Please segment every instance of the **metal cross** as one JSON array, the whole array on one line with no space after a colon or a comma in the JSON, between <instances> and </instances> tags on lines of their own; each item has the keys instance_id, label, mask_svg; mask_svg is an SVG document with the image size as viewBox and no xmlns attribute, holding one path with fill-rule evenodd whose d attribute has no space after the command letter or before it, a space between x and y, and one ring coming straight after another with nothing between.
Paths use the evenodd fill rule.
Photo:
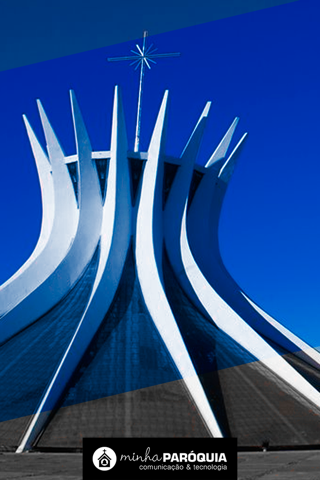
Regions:
<instances>
[{"instance_id":1,"label":"metal cross","mask_svg":"<svg viewBox=\"0 0 320 480\"><path fill-rule=\"evenodd\" d=\"M139 83L138 106L137 110L136 131L135 136L134 153L139 151L140 134L142 93L143 89L144 70L145 64L150 70L151 68L149 62L156 64L155 58L163 58L168 57L179 56L181 53L172 53L156 54L157 49L152 44L146 48L146 39L148 32L144 30L143 36L143 40L142 49L137 43L136 45L137 51L131 50L134 55L129 56L108 58L107 60L111 62L129 60L133 60L130 66L135 66L136 71L140 66L140 79Z\"/></svg>"}]
</instances>

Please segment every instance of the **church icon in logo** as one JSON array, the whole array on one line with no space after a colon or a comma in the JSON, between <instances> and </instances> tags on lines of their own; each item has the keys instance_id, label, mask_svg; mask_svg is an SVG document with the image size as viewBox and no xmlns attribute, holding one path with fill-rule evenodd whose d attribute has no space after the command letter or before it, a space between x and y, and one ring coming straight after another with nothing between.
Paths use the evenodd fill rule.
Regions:
<instances>
[{"instance_id":1,"label":"church icon in logo","mask_svg":"<svg viewBox=\"0 0 320 480\"><path fill-rule=\"evenodd\" d=\"M107 447L101 447L94 452L92 459L93 463L97 469L104 471L106 471L112 469L116 463L117 459L115 452L111 449Z\"/></svg>"},{"instance_id":2,"label":"church icon in logo","mask_svg":"<svg viewBox=\"0 0 320 480\"><path fill-rule=\"evenodd\" d=\"M110 466L110 462L111 460L106 453L106 450L104 450L104 452L98 460L99 464L99 467L108 467Z\"/></svg>"}]
</instances>

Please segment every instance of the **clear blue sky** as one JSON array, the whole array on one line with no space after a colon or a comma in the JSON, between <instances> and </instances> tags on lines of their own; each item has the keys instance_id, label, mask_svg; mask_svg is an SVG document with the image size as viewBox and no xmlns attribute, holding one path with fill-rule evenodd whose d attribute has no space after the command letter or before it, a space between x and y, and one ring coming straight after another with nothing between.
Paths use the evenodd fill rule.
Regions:
<instances>
[{"instance_id":1,"label":"clear blue sky","mask_svg":"<svg viewBox=\"0 0 320 480\"><path fill-rule=\"evenodd\" d=\"M142 124L142 151L147 146L164 89L169 88L171 98L167 154L179 155L207 100L212 100L213 104L199 163L204 163L235 116L241 117L235 140L248 130L249 136L225 199L220 228L221 253L228 269L245 292L264 309L316 348L320 343L320 190L318 186L320 170L319 146L320 76L319 60L320 42L318 31L320 8L318 0L300 0L292 3L155 36L147 41L155 43L160 52L179 51L182 57L161 60L146 76ZM0 73L0 124L1 146L0 175L1 226L0 247L0 283L6 280L27 259L36 243L41 221L40 193L34 163L21 116L25 113L42 141L43 137L35 103L35 98L40 98L67 154L75 153L68 89L74 89L85 118L94 150L109 150L111 109L114 84L122 86L129 141L133 147L138 81L138 74L126 63L107 63L105 57L127 55L136 42L117 45Z\"/></svg>"}]
</instances>

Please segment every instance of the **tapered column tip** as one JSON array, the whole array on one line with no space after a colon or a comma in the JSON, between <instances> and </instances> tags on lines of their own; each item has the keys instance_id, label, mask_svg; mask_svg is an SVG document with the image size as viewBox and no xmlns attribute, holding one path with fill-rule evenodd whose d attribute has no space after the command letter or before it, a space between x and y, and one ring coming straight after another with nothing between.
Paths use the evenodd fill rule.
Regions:
<instances>
[{"instance_id":1,"label":"tapered column tip","mask_svg":"<svg viewBox=\"0 0 320 480\"><path fill-rule=\"evenodd\" d=\"M203 117L207 117L209 113L212 103L211 101L208 101L206 104L202 114Z\"/></svg>"}]
</instances>

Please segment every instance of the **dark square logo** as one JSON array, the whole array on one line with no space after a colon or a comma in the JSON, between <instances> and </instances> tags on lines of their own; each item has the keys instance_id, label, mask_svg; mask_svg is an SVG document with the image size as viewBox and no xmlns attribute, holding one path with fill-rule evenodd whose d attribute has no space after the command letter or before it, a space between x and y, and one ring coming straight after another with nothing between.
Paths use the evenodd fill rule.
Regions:
<instances>
[{"instance_id":1,"label":"dark square logo","mask_svg":"<svg viewBox=\"0 0 320 480\"><path fill-rule=\"evenodd\" d=\"M237 480L237 443L236 439L215 438L207 439L198 438L194 439L176 438L163 439L155 438L150 439L142 438L84 438L83 443L83 480L98 480L102 479L115 480L128 480L128 478L150 479L199 480L213 479L218 480Z\"/></svg>"}]
</instances>

